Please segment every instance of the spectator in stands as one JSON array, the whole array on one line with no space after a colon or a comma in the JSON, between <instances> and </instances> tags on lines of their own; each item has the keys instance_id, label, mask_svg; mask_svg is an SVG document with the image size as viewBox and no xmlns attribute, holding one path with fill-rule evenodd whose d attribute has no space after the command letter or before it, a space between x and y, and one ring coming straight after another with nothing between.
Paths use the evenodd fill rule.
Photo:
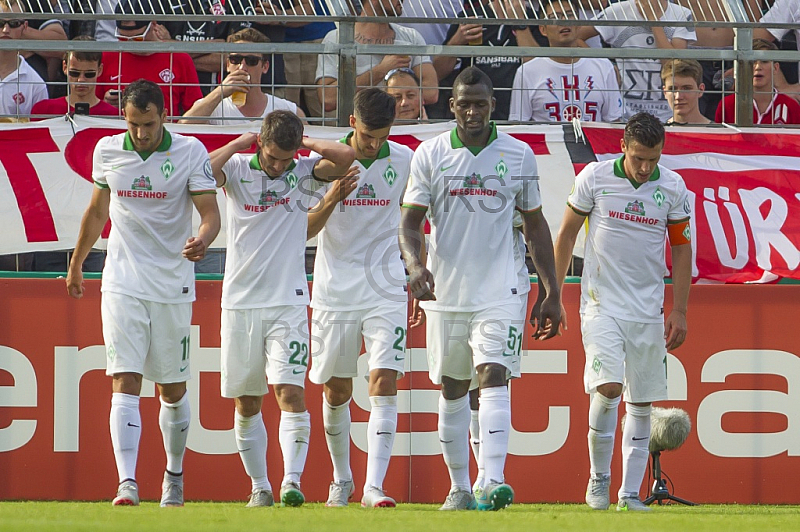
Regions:
<instances>
[{"instance_id":1,"label":"spectator in stands","mask_svg":"<svg viewBox=\"0 0 800 532\"><path fill-rule=\"evenodd\" d=\"M316 85L316 73L318 58L318 54L283 54L285 76L287 85L283 91L283 97L303 107L307 116L323 117L322 104ZM327 33L335 28L335 24L331 22L314 22L294 27L287 25L284 42L306 43L304 44L320 43ZM330 15L327 7L322 0L314 0L308 4L302 4L296 12L303 14Z\"/></svg>"},{"instance_id":2,"label":"spectator in stands","mask_svg":"<svg viewBox=\"0 0 800 532\"><path fill-rule=\"evenodd\" d=\"M607 58L549 57L537 57L521 65L514 75L509 118L515 121L568 122L572 120L612 122L620 120L622 113L622 104L616 72L611 62ZM541 33L547 37L550 48L573 48L578 46L578 27L563 25L540 26ZM546 19L560 20L577 19L573 6L568 2L556 2L545 5Z\"/></svg>"},{"instance_id":3,"label":"spectator in stands","mask_svg":"<svg viewBox=\"0 0 800 532\"><path fill-rule=\"evenodd\" d=\"M22 8L23 12L53 15L47 19L29 19L21 37L26 40L45 41L58 41L67 40L66 29L68 25L67 21L56 19L56 14L64 11L58 0L18 0L11 0ZM30 51L20 52L26 60L43 79L48 82L63 81L60 72L60 66L63 52L57 48L52 50L32 52ZM49 94L53 97L65 95L65 89L63 84L50 85Z\"/></svg>"},{"instance_id":4,"label":"spectator in stands","mask_svg":"<svg viewBox=\"0 0 800 532\"><path fill-rule=\"evenodd\" d=\"M98 81L96 89L97 96L111 105L118 107L120 93L130 83L139 79L145 79L157 83L164 94L168 115L178 116L190 108L202 95L199 87L197 73L191 58L187 53L169 52L104 52L103 59L104 70ZM117 6L117 14L131 14L144 16L142 20L118 20L116 33L118 40L125 42L159 41L157 32L152 30L155 23L152 3L136 0L125 0Z\"/></svg>"},{"instance_id":5,"label":"spectator in stands","mask_svg":"<svg viewBox=\"0 0 800 532\"><path fill-rule=\"evenodd\" d=\"M384 78L391 69L410 67L421 80L424 104L433 104L438 100L437 77L429 56L419 56L401 55L403 45L426 45L418 31L393 23L364 22L359 20L355 25L355 42L364 45L397 45L398 54L386 55L356 55L356 89L372 86L384 86ZM320 54L316 74L319 94L326 113L336 110L338 90L333 86L337 83L338 73L338 56L334 54ZM401 0L365 0L361 14L365 17L373 17L400 14L402 10ZM322 43L338 43L338 28L328 33Z\"/></svg>"},{"instance_id":6,"label":"spectator in stands","mask_svg":"<svg viewBox=\"0 0 800 532\"><path fill-rule=\"evenodd\" d=\"M772 124L777 125L800 124L800 104L794 98L778 92L773 83L773 79L780 69L778 62L761 60L755 60L753 64L753 125L759 125ZM731 123L735 122L736 94L730 94L721 101L717 109L715 121L719 123ZM777 50L777 46L773 43L762 39L753 39L753 50Z\"/></svg>"},{"instance_id":7,"label":"spectator in stands","mask_svg":"<svg viewBox=\"0 0 800 532\"><path fill-rule=\"evenodd\" d=\"M666 121L666 125L683 125L706 124L712 122L700 111L699 104L706 86L702 82L705 70L699 61L688 59L674 59L664 63L661 70L662 88L667 101L673 112L673 116Z\"/></svg>"},{"instance_id":8,"label":"spectator in stands","mask_svg":"<svg viewBox=\"0 0 800 532\"><path fill-rule=\"evenodd\" d=\"M98 98L95 91L95 85L97 78L103 72L102 52L74 51L68 51L63 54L62 68L67 80L68 86L67 96L40 101L33 106L31 113L35 115L44 115L59 116L75 112L76 104L87 104L86 112L91 115L119 116L119 110ZM77 37L74 41L94 41L89 37Z\"/></svg>"},{"instance_id":9,"label":"spectator in stands","mask_svg":"<svg viewBox=\"0 0 800 532\"><path fill-rule=\"evenodd\" d=\"M794 34L796 46L800 51L800 0L776 0L772 6L759 22L765 26L771 23L794 24ZM790 95L800 101L800 62L798 62L798 75L794 77L794 72L785 74L790 81L787 81L781 73L776 76L775 83L779 91ZM753 29L753 37L771 41L778 39L783 39L790 30L786 27L780 29L757 27Z\"/></svg>"},{"instance_id":10,"label":"spectator in stands","mask_svg":"<svg viewBox=\"0 0 800 532\"><path fill-rule=\"evenodd\" d=\"M110 42L117 41L116 34L116 25L114 20L110 19L98 19L95 23L94 38L98 41L105 41ZM117 13L116 9L119 4L119 0L97 0L94 4L94 12L98 14L108 14Z\"/></svg>"},{"instance_id":11,"label":"spectator in stands","mask_svg":"<svg viewBox=\"0 0 800 532\"><path fill-rule=\"evenodd\" d=\"M496 104L491 116L492 120L508 120L511 97L511 87L516 71L526 58L514 56L456 57L443 55L434 57L433 64L438 76L440 87L450 87L458 74L469 66L475 66L489 76L493 84ZM489 47L538 46L528 26L484 25L477 23L450 25L444 44L450 46L458 46L472 44ZM519 0L491 0L487 2L466 3L464 10L457 14L458 18L495 18L526 19L526 7L524 2ZM449 101L451 89L446 89L440 96L440 102ZM443 117L451 117L452 113L447 112ZM534 12L529 12L530 18L535 18ZM438 112L431 115L439 119Z\"/></svg>"},{"instance_id":12,"label":"spectator in stands","mask_svg":"<svg viewBox=\"0 0 800 532\"><path fill-rule=\"evenodd\" d=\"M412 69L405 67L392 70L385 76L385 82L387 87L386 91L396 99L396 106L395 123L399 124L406 123L418 123L421 121L427 121L427 117L424 106L421 105L422 99L421 94L420 81L416 74Z\"/></svg>"},{"instance_id":13,"label":"spectator in stands","mask_svg":"<svg viewBox=\"0 0 800 532\"><path fill-rule=\"evenodd\" d=\"M244 52L228 54L227 59L227 76L220 85L203 98L198 100L184 115L180 123L208 123L220 125L232 125L242 123L244 118L260 122L266 115L275 110L287 110L300 116L305 116L295 103L262 92L260 81L262 77L269 69L268 55ZM228 37L229 43L269 43L268 38L256 29L245 28ZM209 117L211 120L197 120L193 117Z\"/></svg>"},{"instance_id":14,"label":"spectator in stands","mask_svg":"<svg viewBox=\"0 0 800 532\"><path fill-rule=\"evenodd\" d=\"M223 20L209 21L174 20L154 25L153 29L160 41L197 42L214 42L223 43L231 32L231 27L237 25ZM222 54L202 52L193 53L189 53L194 63L203 96L207 94L220 83L220 74L224 64ZM163 6L173 14L180 15L202 14L223 15L225 11L224 2L204 0L177 0Z\"/></svg>"},{"instance_id":15,"label":"spectator in stands","mask_svg":"<svg viewBox=\"0 0 800 532\"><path fill-rule=\"evenodd\" d=\"M48 97L47 88L43 79L15 49L0 50L0 115L20 118L29 115L34 104ZM0 0L0 31L0 39L6 39L20 40L27 28L27 21L20 19L4 19L5 13L22 13L21 5L15 0Z\"/></svg>"},{"instance_id":16,"label":"spectator in stands","mask_svg":"<svg viewBox=\"0 0 800 532\"><path fill-rule=\"evenodd\" d=\"M630 22L630 26L586 26L579 29L579 37L584 40L599 34L605 42L613 48L633 48L684 49L697 39L693 27L668 26L668 22L692 22L691 10L665 0L625 0L610 5L597 16L596 20L626 20ZM662 61L647 59L619 59L617 64L622 76L624 117L629 118L639 112L649 112L664 122L673 115L662 93L660 73ZM645 22L664 22L663 26L644 27L636 23Z\"/></svg>"}]
</instances>

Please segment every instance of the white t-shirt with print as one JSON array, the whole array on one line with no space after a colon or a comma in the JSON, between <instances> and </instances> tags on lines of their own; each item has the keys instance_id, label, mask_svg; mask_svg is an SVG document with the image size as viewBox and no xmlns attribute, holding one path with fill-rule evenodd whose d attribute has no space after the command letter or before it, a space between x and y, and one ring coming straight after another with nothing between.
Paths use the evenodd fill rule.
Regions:
<instances>
[{"instance_id":1,"label":"white t-shirt with print","mask_svg":"<svg viewBox=\"0 0 800 532\"><path fill-rule=\"evenodd\" d=\"M182 256L182 251L192 231L192 195L216 193L208 152L198 139L164 131L164 138L160 146L145 159L134 149L127 132L102 138L94 149L92 178L98 187L111 189L109 212L112 226L108 241L108 254L102 277L102 291L114 292L160 303L192 302L195 298L194 264Z\"/></svg>"},{"instance_id":2,"label":"white t-shirt with print","mask_svg":"<svg viewBox=\"0 0 800 532\"><path fill-rule=\"evenodd\" d=\"M430 215L431 229L427 267L434 276L436 301L423 302L423 308L434 310L458 312L477 311L501 304L518 302L519 285L518 268L514 260L513 213L515 208L526 212L541 209L537 164L530 146L502 132L497 132L494 127L488 144L475 155L463 145L454 130L439 135L422 143L414 153L408 187L403 203L408 208L427 208Z\"/></svg>"},{"instance_id":3,"label":"white t-shirt with print","mask_svg":"<svg viewBox=\"0 0 800 532\"><path fill-rule=\"evenodd\" d=\"M590 163L577 176L573 190L568 199L568 205L577 213L588 216L588 231L585 243L584 265L582 278L581 313L588 315L604 315L624 320L646 323L663 322L664 277L666 272L665 257L668 224L689 220L691 212L687 189L680 175L660 165L649 181L636 187L625 175L621 159Z\"/></svg>"}]
</instances>

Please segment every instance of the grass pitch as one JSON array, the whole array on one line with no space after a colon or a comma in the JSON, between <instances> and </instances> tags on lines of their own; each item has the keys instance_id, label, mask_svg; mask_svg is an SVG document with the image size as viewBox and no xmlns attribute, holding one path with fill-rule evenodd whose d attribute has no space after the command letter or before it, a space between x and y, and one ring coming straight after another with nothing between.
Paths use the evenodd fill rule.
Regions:
<instances>
[{"instance_id":1,"label":"grass pitch","mask_svg":"<svg viewBox=\"0 0 800 532\"><path fill-rule=\"evenodd\" d=\"M694 507L673 506L653 507L653 512L639 513L597 512L578 504L560 505L555 504L517 505L499 512L438 512L438 505L401 504L395 509L363 509L356 503L345 509L329 509L320 504L307 504L299 508L245 508L243 503L189 503L183 508L160 509L157 503L145 502L139 507L112 507L109 503L43 502L1 502L0 507L0 531L21 530L38 532L83 530L168 531L270 530L341 531L353 530L382 532L418 530L433 532L466 532L470 530L520 531L559 530L601 531L608 530L678 531L683 530L800 530L800 506L765 506L709 505Z\"/></svg>"}]
</instances>

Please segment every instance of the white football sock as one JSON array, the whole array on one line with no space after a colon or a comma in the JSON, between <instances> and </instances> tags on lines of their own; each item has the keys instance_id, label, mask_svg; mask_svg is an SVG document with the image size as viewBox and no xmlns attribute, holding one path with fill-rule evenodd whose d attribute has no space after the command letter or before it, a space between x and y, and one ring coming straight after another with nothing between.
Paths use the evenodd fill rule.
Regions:
<instances>
[{"instance_id":1,"label":"white football sock","mask_svg":"<svg viewBox=\"0 0 800 532\"><path fill-rule=\"evenodd\" d=\"M504 467L508 449L508 444L511 425L511 416L509 392L506 385L481 389L479 412L481 439L480 457L483 462L485 479L489 482L500 483L504 482Z\"/></svg>"},{"instance_id":2,"label":"white football sock","mask_svg":"<svg viewBox=\"0 0 800 532\"><path fill-rule=\"evenodd\" d=\"M625 497L638 497L649 457L649 444L651 428L650 414L651 410L650 405L644 406L638 406L626 403L627 416L622 436L622 483L618 494L620 498Z\"/></svg>"},{"instance_id":3,"label":"white football sock","mask_svg":"<svg viewBox=\"0 0 800 532\"><path fill-rule=\"evenodd\" d=\"M175 475L182 474L182 464L185 452L191 415L187 392L181 399L174 403L168 403L159 397L161 405L159 416L159 424L162 434L167 460L166 471Z\"/></svg>"},{"instance_id":4,"label":"white football sock","mask_svg":"<svg viewBox=\"0 0 800 532\"><path fill-rule=\"evenodd\" d=\"M282 411L279 427L279 440L283 456L284 468L284 476L282 485L290 481L298 483L303 472L309 447L310 429L310 416L308 412L290 412Z\"/></svg>"},{"instance_id":5,"label":"white football sock","mask_svg":"<svg viewBox=\"0 0 800 532\"><path fill-rule=\"evenodd\" d=\"M350 433L351 419L349 406L350 400L340 406L331 406L323 394L323 420L326 440L333 467L334 482L352 481L352 476L350 465Z\"/></svg>"},{"instance_id":6,"label":"white football sock","mask_svg":"<svg viewBox=\"0 0 800 532\"><path fill-rule=\"evenodd\" d=\"M397 423L397 396L370 396L371 410L368 425L368 455L364 493L371 487L382 489L391 456Z\"/></svg>"},{"instance_id":7,"label":"white football sock","mask_svg":"<svg viewBox=\"0 0 800 532\"><path fill-rule=\"evenodd\" d=\"M139 408L140 397L122 393L112 393L110 417L110 430L113 448L120 482L129 479L135 480L138 450L141 431L141 418Z\"/></svg>"},{"instance_id":8,"label":"white football sock","mask_svg":"<svg viewBox=\"0 0 800 532\"><path fill-rule=\"evenodd\" d=\"M473 490L478 487L482 487L484 478L484 468L483 461L480 454L480 433L479 410L470 410L471 419L470 424L470 443L473 455L476 461L477 467L477 475L475 483L473 485Z\"/></svg>"},{"instance_id":9,"label":"white football sock","mask_svg":"<svg viewBox=\"0 0 800 532\"><path fill-rule=\"evenodd\" d=\"M253 490L260 489L272 491L271 485L267 476L267 468L266 455L268 440L267 433L261 412L251 417L242 416L236 410L234 428L237 447L246 473L251 479Z\"/></svg>"},{"instance_id":10,"label":"white football sock","mask_svg":"<svg viewBox=\"0 0 800 532\"><path fill-rule=\"evenodd\" d=\"M590 473L593 478L600 476L610 476L610 471L618 414L618 407L622 397L610 399L599 393L593 393L590 403L589 414L588 448L591 468Z\"/></svg>"},{"instance_id":11,"label":"white football sock","mask_svg":"<svg viewBox=\"0 0 800 532\"><path fill-rule=\"evenodd\" d=\"M470 418L469 397L465 396L457 399L449 400L440 395L439 402L439 410L438 431L444 459L450 475L452 487L468 491L472 490L469 479L469 441L468 434Z\"/></svg>"}]
</instances>

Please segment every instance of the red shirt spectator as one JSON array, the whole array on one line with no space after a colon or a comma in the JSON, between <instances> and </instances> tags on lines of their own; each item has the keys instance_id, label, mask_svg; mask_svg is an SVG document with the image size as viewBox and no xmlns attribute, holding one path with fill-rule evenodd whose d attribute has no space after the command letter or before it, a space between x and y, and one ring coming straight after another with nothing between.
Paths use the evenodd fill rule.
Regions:
<instances>
[{"instance_id":1,"label":"red shirt spectator","mask_svg":"<svg viewBox=\"0 0 800 532\"><path fill-rule=\"evenodd\" d=\"M32 109L31 114L36 115L63 115L74 112L74 107L68 104L66 96L61 98L49 99L41 101L35 104ZM96 116L120 116L119 110L105 102L101 100L89 108L89 115ZM33 118L34 121L44 119L42 118Z\"/></svg>"},{"instance_id":2,"label":"red shirt spectator","mask_svg":"<svg viewBox=\"0 0 800 532\"><path fill-rule=\"evenodd\" d=\"M766 125L773 124L777 125L794 124L800 124L800 103L791 97L775 91L771 102L762 114L759 112L754 101L753 106L753 125ZM722 123L724 118L729 123L733 123L735 115L736 99L736 94L730 94L723 99L717 108L715 116L715 122Z\"/></svg>"},{"instance_id":3,"label":"red shirt spectator","mask_svg":"<svg viewBox=\"0 0 800 532\"><path fill-rule=\"evenodd\" d=\"M160 86L164 94L165 106L171 116L179 116L193 105L195 101L203 97L199 85L198 76L193 61L187 53L155 53L147 55L141 55L128 52L103 52L104 71L98 78L96 94L102 100L108 90L123 90L128 84L141 78L155 82Z\"/></svg>"}]
</instances>

